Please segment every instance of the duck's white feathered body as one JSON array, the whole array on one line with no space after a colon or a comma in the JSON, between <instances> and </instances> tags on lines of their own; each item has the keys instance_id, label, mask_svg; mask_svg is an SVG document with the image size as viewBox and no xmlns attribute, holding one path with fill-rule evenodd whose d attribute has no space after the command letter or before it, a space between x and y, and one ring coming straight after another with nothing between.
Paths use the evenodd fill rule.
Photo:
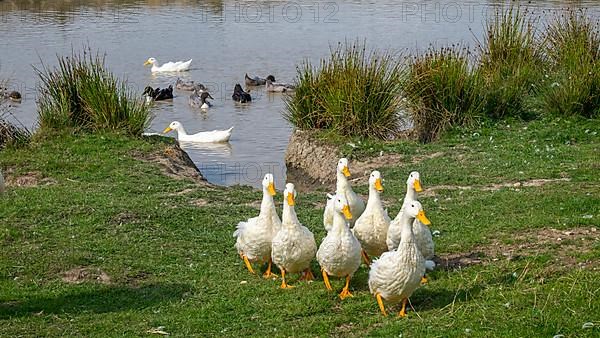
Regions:
<instances>
[{"instance_id":1,"label":"duck's white feathered body","mask_svg":"<svg viewBox=\"0 0 600 338\"><path fill-rule=\"evenodd\" d=\"M414 239L408 239L397 248L397 250L385 252L377 259L372 263L368 282L370 291L374 294L379 293L386 300L393 303L397 303L405 298L409 298L412 294L421 284L421 278L425 272L425 260L418 249Z\"/></svg>"},{"instance_id":2,"label":"duck's white feathered body","mask_svg":"<svg viewBox=\"0 0 600 338\"><path fill-rule=\"evenodd\" d=\"M179 133L178 138L180 141L197 142L217 143L228 142L232 134L233 127L226 130L216 130L204 132L200 132L195 134L183 134Z\"/></svg>"},{"instance_id":3,"label":"duck's white feathered body","mask_svg":"<svg viewBox=\"0 0 600 338\"><path fill-rule=\"evenodd\" d=\"M156 59L151 58L146 62L152 64L151 72L180 72L189 70L193 59L186 61L168 62L160 65Z\"/></svg>"},{"instance_id":4,"label":"duck's white feathered body","mask_svg":"<svg viewBox=\"0 0 600 338\"><path fill-rule=\"evenodd\" d=\"M352 276L359 267L361 263L361 246L359 242L349 229L344 218L341 214L334 212L333 217L333 224L320 246L317 252L317 259L321 267L330 275L341 277L346 276Z\"/></svg>"},{"instance_id":5,"label":"duck's white feathered body","mask_svg":"<svg viewBox=\"0 0 600 338\"><path fill-rule=\"evenodd\" d=\"M369 198L365 209L361 216L356 221L352 231L361 244L363 250L370 256L378 256L389 250L386 241L389 227L391 220L384 208L381 199L379 189L383 190L379 172L376 171L371 174L369 185Z\"/></svg>"},{"instance_id":6,"label":"duck's white feathered body","mask_svg":"<svg viewBox=\"0 0 600 338\"><path fill-rule=\"evenodd\" d=\"M400 244L396 250L385 252L379 259L375 260L371 266L368 283L371 293L380 295L389 302L396 303L410 297L415 290L421 285L421 278L425 272L425 259L419 250L414 236L412 232L412 225L414 218L417 214L428 222L423 212L420 203L413 201L406 207L411 209L411 214L404 213L400 221L402 230Z\"/></svg>"},{"instance_id":7,"label":"duck's white feathered body","mask_svg":"<svg viewBox=\"0 0 600 338\"><path fill-rule=\"evenodd\" d=\"M188 134L181 123L177 121L173 121L162 133L167 133L173 130L177 131L179 141L189 142L208 143L219 143L228 142L232 134L233 127L226 130L216 130L196 133L194 134Z\"/></svg>"},{"instance_id":8,"label":"duck's white feathered body","mask_svg":"<svg viewBox=\"0 0 600 338\"><path fill-rule=\"evenodd\" d=\"M356 220L361 216L365 209L364 201L354 192L344 172L344 166L347 172L347 159L341 159L337 169L336 178L336 194L340 194L344 195L349 204L350 210L354 218L350 222L350 227L354 226ZM325 229L328 231L332 228L334 211L333 210L333 201L332 196L328 196L328 198L324 212L323 220Z\"/></svg>"},{"instance_id":9,"label":"duck's white feathered body","mask_svg":"<svg viewBox=\"0 0 600 338\"><path fill-rule=\"evenodd\" d=\"M295 273L301 272L308 268L317 251L316 244L313 233L306 227L300 223L293 207L284 202L284 208L282 216L282 225L280 229L273 238L272 243L272 260L277 266L286 270L286 272Z\"/></svg>"},{"instance_id":10,"label":"duck's white feathered body","mask_svg":"<svg viewBox=\"0 0 600 338\"><path fill-rule=\"evenodd\" d=\"M263 198L259 215L244 222L240 222L237 226L233 234L236 239L235 247L240 255L245 255L251 261L255 261L264 262L268 261L271 256L271 252L272 240L275 233L281 229L281 223L274 204L272 196L267 189L263 189Z\"/></svg>"}]
</instances>

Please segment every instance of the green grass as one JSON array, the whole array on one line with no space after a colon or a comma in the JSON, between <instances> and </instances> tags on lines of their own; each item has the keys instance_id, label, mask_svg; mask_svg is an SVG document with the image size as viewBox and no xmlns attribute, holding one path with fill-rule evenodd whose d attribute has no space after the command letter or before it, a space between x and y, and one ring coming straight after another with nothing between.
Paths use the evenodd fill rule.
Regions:
<instances>
[{"instance_id":1,"label":"green grass","mask_svg":"<svg viewBox=\"0 0 600 338\"><path fill-rule=\"evenodd\" d=\"M344 136L355 135L383 139L392 138L401 126L398 114L401 102L399 96L403 65L395 55L375 50L367 52L365 43L356 42L352 43L346 42L344 45L340 44L332 50L329 58L321 60L318 68L307 61L297 68L297 87L294 93L286 99L285 118L294 126L301 129L316 129L329 130Z\"/></svg>"},{"instance_id":2,"label":"green grass","mask_svg":"<svg viewBox=\"0 0 600 338\"><path fill-rule=\"evenodd\" d=\"M103 57L98 54L92 54L91 49L87 48L82 52L73 52L71 56L58 56L58 66L54 68L45 65L40 69L36 69L40 80L38 91L42 93L38 103L38 113L40 128L44 130L67 130L100 131L105 130L122 132L131 135L141 135L151 122L152 116L147 105L127 88L127 83L118 79L105 68Z\"/></svg>"},{"instance_id":3,"label":"green grass","mask_svg":"<svg viewBox=\"0 0 600 338\"><path fill-rule=\"evenodd\" d=\"M108 133L94 135L65 133L42 139L36 138L25 148L0 151L0 165L19 176L34 170L55 183L33 187L10 187L0 198L0 336L144 336L149 329L161 326L173 336L374 336L506 336L564 336L593 337L600 333L600 282L598 275L600 247L596 241L591 250L567 253L575 262L587 262L591 265L584 270L565 263L560 242L511 261L503 259L458 270L437 270L431 274L430 284L417 290L411 300L417 312L409 311L407 319L383 318L367 288L367 269L362 265L350 285L355 297L340 301L336 294L325 291L321 278L310 285L291 279L293 290L280 290L277 282L249 275L234 249L231 235L237 222L255 216L258 210L249 203L261 200L259 192L246 188L209 187L164 176L156 166L134 158L163 148L168 142L160 139L141 140ZM403 197L407 173L420 170L425 188L446 185L472 186L472 190L440 189L421 199L434 230L442 231L436 242L438 256L478 251L496 242L515 243L515 235L548 228L598 227L600 215L600 180L597 156L600 145L600 121L580 118L549 119L529 122L506 120L498 124L481 124L473 130L454 129L438 142L424 145L412 141L390 142L361 142L349 155L360 158L375 153L400 153L404 158L393 166L383 168L385 201L397 201ZM314 232L318 243L325 234L321 225L323 193L300 193L297 202L298 218ZM90 280L78 285L61 282L62 272L81 266L102 269L112 278L107 286ZM506 187L491 191L483 189L493 184L562 177L571 178L537 187ZM388 207L394 216L400 207L397 202ZM584 322L595 322L595 328L581 329ZM344 281L335 279L332 285L339 291ZM199 199L208 203L200 207L193 203ZM442 157L427 156L442 151ZM356 189L366 194L365 185Z\"/></svg>"}]
</instances>

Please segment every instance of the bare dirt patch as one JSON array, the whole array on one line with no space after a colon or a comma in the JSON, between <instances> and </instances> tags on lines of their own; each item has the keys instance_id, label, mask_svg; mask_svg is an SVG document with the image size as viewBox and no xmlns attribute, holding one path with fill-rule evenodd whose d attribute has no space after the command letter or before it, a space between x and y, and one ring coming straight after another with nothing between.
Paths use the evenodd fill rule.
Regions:
<instances>
[{"instance_id":1,"label":"bare dirt patch","mask_svg":"<svg viewBox=\"0 0 600 338\"><path fill-rule=\"evenodd\" d=\"M568 182L572 179L568 177L561 177L563 178L551 179L535 179L526 181L512 182L498 183L489 185L481 186L471 186L449 185L439 185L426 188L422 195L425 196L435 196L439 190L471 190L492 191L496 191L505 188L535 187L539 187L547 184L551 184L561 182Z\"/></svg>"},{"instance_id":2,"label":"bare dirt patch","mask_svg":"<svg viewBox=\"0 0 600 338\"><path fill-rule=\"evenodd\" d=\"M203 199L195 199L190 201L190 204L195 206L198 207L202 207L207 205L210 203L207 200Z\"/></svg>"},{"instance_id":3,"label":"bare dirt patch","mask_svg":"<svg viewBox=\"0 0 600 338\"><path fill-rule=\"evenodd\" d=\"M132 212L126 211L127 212L122 212L112 217L111 222L113 224L119 225L128 224L132 224L140 222L139 221L139 216Z\"/></svg>"},{"instance_id":4,"label":"bare dirt patch","mask_svg":"<svg viewBox=\"0 0 600 338\"><path fill-rule=\"evenodd\" d=\"M144 154L134 153L133 156L138 159L149 162L156 163L160 166L161 172L167 176L178 179L190 179L198 183L205 185L209 185L199 170L185 151L176 144L172 145L169 145L151 154Z\"/></svg>"},{"instance_id":5,"label":"bare dirt patch","mask_svg":"<svg viewBox=\"0 0 600 338\"><path fill-rule=\"evenodd\" d=\"M421 162L425 160L432 159L445 155L445 153L443 152L435 152L435 153L424 155L417 156L413 157L412 162L414 164L420 163Z\"/></svg>"},{"instance_id":6,"label":"bare dirt patch","mask_svg":"<svg viewBox=\"0 0 600 338\"><path fill-rule=\"evenodd\" d=\"M97 282L103 284L111 284L111 277L99 268L83 267L78 267L63 273L62 280L67 283L76 284L80 284L86 282Z\"/></svg>"},{"instance_id":7,"label":"bare dirt patch","mask_svg":"<svg viewBox=\"0 0 600 338\"><path fill-rule=\"evenodd\" d=\"M500 240L494 240L491 244L477 246L467 253L458 253L436 256L434 260L437 266L446 269L454 269L479 264L485 264L502 259L507 260L513 260L544 255L549 255L559 267L589 267L597 269L600 264L600 258L583 262L579 262L577 255L584 255L591 252L600 241L600 230L594 227L560 230L552 228L545 228L527 231L512 235L511 244Z\"/></svg>"},{"instance_id":8,"label":"bare dirt patch","mask_svg":"<svg viewBox=\"0 0 600 338\"><path fill-rule=\"evenodd\" d=\"M57 182L55 179L43 176L42 172L36 171L28 172L22 175L15 175L13 169L10 168L3 173L5 177L5 182L6 186L19 187L33 187L50 185L57 184Z\"/></svg>"}]
</instances>

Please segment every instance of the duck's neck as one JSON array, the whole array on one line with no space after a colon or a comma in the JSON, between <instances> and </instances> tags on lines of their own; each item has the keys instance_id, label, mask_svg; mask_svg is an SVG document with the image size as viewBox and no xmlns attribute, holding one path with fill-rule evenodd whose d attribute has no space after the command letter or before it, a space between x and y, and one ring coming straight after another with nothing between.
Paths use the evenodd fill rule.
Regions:
<instances>
[{"instance_id":1,"label":"duck's neck","mask_svg":"<svg viewBox=\"0 0 600 338\"><path fill-rule=\"evenodd\" d=\"M260 214L264 215L271 214L275 208L273 200L273 198L269 192L267 188L263 188L263 198L261 204Z\"/></svg>"},{"instance_id":2,"label":"duck's neck","mask_svg":"<svg viewBox=\"0 0 600 338\"><path fill-rule=\"evenodd\" d=\"M379 205L383 205L381 203L381 198L380 193L376 188L371 185L369 187L369 195L367 203L366 208L373 208Z\"/></svg>"},{"instance_id":3,"label":"duck's neck","mask_svg":"<svg viewBox=\"0 0 600 338\"><path fill-rule=\"evenodd\" d=\"M413 217L408 216L406 212L402 215L400 222L401 226L401 240L399 246L400 247L401 247L406 244L413 242L415 242L415 238L412 229L412 225L414 221L415 218Z\"/></svg>"},{"instance_id":4,"label":"duck's neck","mask_svg":"<svg viewBox=\"0 0 600 338\"><path fill-rule=\"evenodd\" d=\"M294 207L289 205L287 202L284 202L283 207L282 218L282 222L284 226L292 227L293 226L299 223L296 212Z\"/></svg>"},{"instance_id":5,"label":"duck's neck","mask_svg":"<svg viewBox=\"0 0 600 338\"><path fill-rule=\"evenodd\" d=\"M417 199L418 198L417 193L412 185L408 184L407 185L407 191L405 197L405 201L416 201Z\"/></svg>"},{"instance_id":6,"label":"duck's neck","mask_svg":"<svg viewBox=\"0 0 600 338\"><path fill-rule=\"evenodd\" d=\"M187 135L187 133L183 126L180 125L177 129L178 134L181 135Z\"/></svg>"},{"instance_id":7,"label":"duck's neck","mask_svg":"<svg viewBox=\"0 0 600 338\"><path fill-rule=\"evenodd\" d=\"M348 230L348 225L346 220L342 213L335 211L333 217L333 222L332 227L330 231L334 234L340 234L347 230Z\"/></svg>"},{"instance_id":8,"label":"duck's neck","mask_svg":"<svg viewBox=\"0 0 600 338\"><path fill-rule=\"evenodd\" d=\"M336 188L336 193L338 193L348 188L349 186L349 182L345 175L341 172L338 169L337 173Z\"/></svg>"}]
</instances>

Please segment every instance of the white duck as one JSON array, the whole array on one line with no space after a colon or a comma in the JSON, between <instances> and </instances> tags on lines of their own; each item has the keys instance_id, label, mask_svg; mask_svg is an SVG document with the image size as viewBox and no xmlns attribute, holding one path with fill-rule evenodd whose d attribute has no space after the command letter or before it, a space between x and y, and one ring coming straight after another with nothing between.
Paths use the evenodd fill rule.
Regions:
<instances>
[{"instance_id":1,"label":"white duck","mask_svg":"<svg viewBox=\"0 0 600 338\"><path fill-rule=\"evenodd\" d=\"M293 183L288 183L284 192L284 199L282 217L282 227L273 238L272 243L272 251L271 255L273 263L277 265L281 271L282 281L281 288L292 288L286 283L285 276L286 273L298 273L303 272L302 280L313 280L314 277L310 268L310 263L315 256L317 249L313 233L299 222L294 208L296 193Z\"/></svg>"},{"instance_id":2,"label":"white duck","mask_svg":"<svg viewBox=\"0 0 600 338\"><path fill-rule=\"evenodd\" d=\"M350 221L350 226L353 226L356 219L361 216L365 208L365 205L363 201L353 190L347 178L351 175L348 166L348 158L341 158L338 162L336 174L337 175L336 188L336 194L343 194L346 198L349 204L351 214L356 218ZM333 212L334 196L328 194L328 198L324 213L324 228L328 231L332 228L334 211Z\"/></svg>"},{"instance_id":3,"label":"white duck","mask_svg":"<svg viewBox=\"0 0 600 338\"><path fill-rule=\"evenodd\" d=\"M184 61L172 62L168 62L162 65L160 65L156 59L151 56L144 64L144 66L152 64L151 72L178 72L185 71L189 70L192 60Z\"/></svg>"},{"instance_id":4,"label":"white duck","mask_svg":"<svg viewBox=\"0 0 600 338\"><path fill-rule=\"evenodd\" d=\"M417 201L407 201L403 208L403 212L400 220L401 226L401 240L397 249L383 253L379 259L375 260L371 266L368 282L370 291L376 298L381 311L384 316L387 316L382 298L391 303L397 303L402 301L402 308L398 315L401 317L406 317L406 304L409 298L412 294L421 284L421 278L425 271L425 260L418 248L412 229L412 225L415 218L419 219L423 224L431 224L425 215L421 204Z\"/></svg>"},{"instance_id":5,"label":"white duck","mask_svg":"<svg viewBox=\"0 0 600 338\"><path fill-rule=\"evenodd\" d=\"M379 171L373 171L369 178L369 196L365 210L360 217L356 220L355 225L352 231L362 245L362 249L361 253L366 264L370 265L369 256L379 256L388 250L386 242L388 230L391 220L386 211L384 210L380 195L383 190L382 179Z\"/></svg>"},{"instance_id":6,"label":"white duck","mask_svg":"<svg viewBox=\"0 0 600 338\"><path fill-rule=\"evenodd\" d=\"M262 277L269 278L274 275L271 271L272 260L271 255L272 240L275 233L281 229L281 221L277 214L273 198L276 193L274 185L273 174L267 173L262 181L263 191L263 198L261 204L259 216L248 219L246 222L240 222L237 226L233 234L236 239L235 247L250 273L255 273L250 262L268 262L267 270Z\"/></svg>"},{"instance_id":7,"label":"white duck","mask_svg":"<svg viewBox=\"0 0 600 338\"><path fill-rule=\"evenodd\" d=\"M216 130L203 132L199 132L195 134L187 134L186 130L184 129L183 124L177 121L173 121L163 132L163 135L173 130L177 131L179 141L194 142L215 143L228 142L231 136L234 126L226 130Z\"/></svg>"},{"instance_id":8,"label":"white duck","mask_svg":"<svg viewBox=\"0 0 600 338\"><path fill-rule=\"evenodd\" d=\"M361 262L361 247L359 242L349 229L347 221L353 218L347 199L343 194L337 194L333 200L333 226L321 243L316 256L321 268L325 285L328 290L332 290L328 275L340 277L346 277L346 282L345 286L339 295L342 300L352 295L349 290L349 285L351 278L359 267Z\"/></svg>"},{"instance_id":9,"label":"white duck","mask_svg":"<svg viewBox=\"0 0 600 338\"><path fill-rule=\"evenodd\" d=\"M433 270L435 264L432 260L434 256L434 249L435 247L430 229L417 219L415 219L412 230L417 242L419 249L426 260L426 266L428 270ZM393 250L398 247L401 239L401 225L400 220L402 217L403 210L401 209L396 217L390 224L387 236L387 244L389 250ZM407 191L404 200L403 207L407 201L417 201L417 192L421 192L422 188L419 173L413 170L410 174L407 180ZM424 283L428 282L426 276L423 276L422 282Z\"/></svg>"}]
</instances>

